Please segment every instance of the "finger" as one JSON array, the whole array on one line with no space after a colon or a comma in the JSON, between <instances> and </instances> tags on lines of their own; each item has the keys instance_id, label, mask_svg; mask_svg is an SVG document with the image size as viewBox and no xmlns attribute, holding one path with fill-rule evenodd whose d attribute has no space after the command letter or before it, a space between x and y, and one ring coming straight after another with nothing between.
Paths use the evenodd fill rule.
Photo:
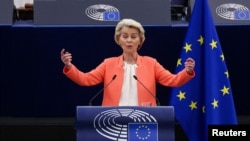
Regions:
<instances>
[{"instance_id":1,"label":"finger","mask_svg":"<svg viewBox=\"0 0 250 141\"><path fill-rule=\"evenodd\" d=\"M64 59L68 59L72 58L72 55L70 53L66 53L62 56Z\"/></svg>"},{"instance_id":2,"label":"finger","mask_svg":"<svg viewBox=\"0 0 250 141\"><path fill-rule=\"evenodd\" d=\"M194 67L194 63L189 62L185 62L185 67L192 68Z\"/></svg>"},{"instance_id":3,"label":"finger","mask_svg":"<svg viewBox=\"0 0 250 141\"><path fill-rule=\"evenodd\" d=\"M65 54L65 61L71 61L72 60L72 56L69 54L67 54L67 57Z\"/></svg>"},{"instance_id":4,"label":"finger","mask_svg":"<svg viewBox=\"0 0 250 141\"><path fill-rule=\"evenodd\" d=\"M189 62L193 62L195 61L191 58L187 58L187 60L185 61Z\"/></svg>"},{"instance_id":5,"label":"finger","mask_svg":"<svg viewBox=\"0 0 250 141\"><path fill-rule=\"evenodd\" d=\"M61 56L64 55L65 48L64 50L64 47L61 51Z\"/></svg>"}]
</instances>

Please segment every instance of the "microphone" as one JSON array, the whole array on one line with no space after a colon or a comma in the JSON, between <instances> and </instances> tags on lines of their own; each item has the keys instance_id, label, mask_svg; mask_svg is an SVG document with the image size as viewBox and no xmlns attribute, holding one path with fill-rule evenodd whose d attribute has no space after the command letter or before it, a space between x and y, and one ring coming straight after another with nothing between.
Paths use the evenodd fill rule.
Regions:
<instances>
[{"instance_id":1,"label":"microphone","mask_svg":"<svg viewBox=\"0 0 250 141\"><path fill-rule=\"evenodd\" d=\"M112 81L113 83L113 79L114 81L117 75L115 74L112 78L110 82L108 83L99 91L91 98L89 102L89 106L92 106L92 103L95 98L102 92L103 92L105 88L109 86L111 83Z\"/></svg>"},{"instance_id":2,"label":"microphone","mask_svg":"<svg viewBox=\"0 0 250 141\"><path fill-rule=\"evenodd\" d=\"M140 80L136 77L138 76L133 75L134 79L138 81L149 93L156 101L157 102L157 106L160 106L160 103L157 97L153 95L153 94Z\"/></svg>"}]
</instances>

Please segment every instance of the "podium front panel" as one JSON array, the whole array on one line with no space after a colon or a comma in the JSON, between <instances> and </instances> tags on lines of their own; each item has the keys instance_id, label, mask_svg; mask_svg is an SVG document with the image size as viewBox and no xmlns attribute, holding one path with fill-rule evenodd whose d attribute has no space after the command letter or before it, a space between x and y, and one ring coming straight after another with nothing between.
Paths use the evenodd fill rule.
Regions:
<instances>
[{"instance_id":1,"label":"podium front panel","mask_svg":"<svg viewBox=\"0 0 250 141\"><path fill-rule=\"evenodd\" d=\"M34 24L37 25L116 25L118 21L124 18L132 18L140 22L144 25L171 25L170 10L170 0L34 0Z\"/></svg>"},{"instance_id":2,"label":"podium front panel","mask_svg":"<svg viewBox=\"0 0 250 141\"><path fill-rule=\"evenodd\" d=\"M77 136L77 141L93 140L94 141L137 141L141 140L154 141L174 141L174 123L175 125L174 116L174 108L171 106L145 107L134 106L124 107L113 107L91 106L77 106L77 118L76 122Z\"/></svg>"}]
</instances>

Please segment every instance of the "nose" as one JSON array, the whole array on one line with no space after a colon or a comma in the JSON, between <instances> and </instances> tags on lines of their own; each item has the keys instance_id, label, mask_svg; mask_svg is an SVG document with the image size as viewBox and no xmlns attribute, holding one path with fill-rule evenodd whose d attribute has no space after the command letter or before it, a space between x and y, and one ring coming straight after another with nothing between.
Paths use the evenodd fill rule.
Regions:
<instances>
[{"instance_id":1,"label":"nose","mask_svg":"<svg viewBox=\"0 0 250 141\"><path fill-rule=\"evenodd\" d=\"M131 42L129 41L132 41L132 38L130 37L128 37L127 40L127 41Z\"/></svg>"}]
</instances>

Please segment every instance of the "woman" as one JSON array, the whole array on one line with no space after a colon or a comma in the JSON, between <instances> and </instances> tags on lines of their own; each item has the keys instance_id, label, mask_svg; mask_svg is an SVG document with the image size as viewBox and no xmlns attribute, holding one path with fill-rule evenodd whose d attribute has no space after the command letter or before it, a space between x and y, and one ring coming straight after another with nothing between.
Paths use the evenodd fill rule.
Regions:
<instances>
[{"instance_id":1,"label":"woman","mask_svg":"<svg viewBox=\"0 0 250 141\"><path fill-rule=\"evenodd\" d=\"M105 87L104 94L102 102L102 106L141 106L145 103L149 103L153 106L156 106L156 83L159 83L165 86L172 87L177 87L183 85L193 78L195 74L194 69L195 65L195 61L191 58L187 58L185 64L185 68L177 74L173 74L166 69L153 58L148 56L140 56L138 52L145 40L145 31L140 23L132 19L123 19L117 24L114 37L115 41L121 48L123 52L120 56L116 57L111 57L106 59L99 65L94 69L89 72L83 72L77 69L77 67L72 64L72 54L68 52L63 49L61 51L61 59L64 64L63 72L65 75L76 83L82 86L91 86L99 84L103 82Z\"/></svg>"}]
</instances>

